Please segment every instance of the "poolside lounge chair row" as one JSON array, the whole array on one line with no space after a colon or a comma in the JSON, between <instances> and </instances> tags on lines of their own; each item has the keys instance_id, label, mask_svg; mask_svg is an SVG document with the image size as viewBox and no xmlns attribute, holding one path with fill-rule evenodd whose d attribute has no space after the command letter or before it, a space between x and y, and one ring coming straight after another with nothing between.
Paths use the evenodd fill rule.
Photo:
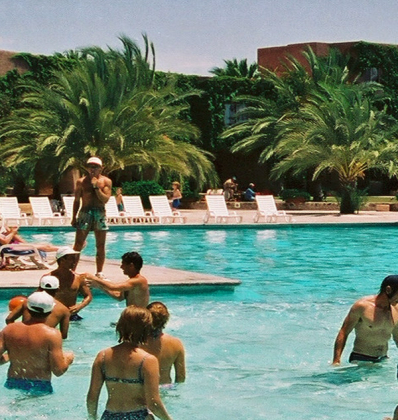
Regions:
<instances>
[{"instance_id":1,"label":"poolside lounge chair row","mask_svg":"<svg viewBox=\"0 0 398 420\"><path fill-rule=\"evenodd\" d=\"M144 210L140 196L123 196L124 211L120 212L117 207L116 200L113 195L106 205L107 220L111 224L157 223L161 224L174 222L185 223L187 218L178 211L172 211L167 196L150 196L149 198L152 208L151 212ZM25 213L21 213L16 197L0 197L0 219L2 223L22 225L69 225L72 217L74 197L68 196L62 196L65 211L63 215L59 212L53 212L49 199L45 197L29 197L32 209L32 216L28 217ZM243 218L234 211L229 211L223 195L206 195L207 210L202 221L206 223L213 219L215 223L224 223L230 220L240 224ZM277 209L273 195L257 195L256 200L258 208L252 219L257 223L263 218L265 222L276 222L278 218L282 218L287 222L291 222L291 216Z\"/></svg>"}]
</instances>

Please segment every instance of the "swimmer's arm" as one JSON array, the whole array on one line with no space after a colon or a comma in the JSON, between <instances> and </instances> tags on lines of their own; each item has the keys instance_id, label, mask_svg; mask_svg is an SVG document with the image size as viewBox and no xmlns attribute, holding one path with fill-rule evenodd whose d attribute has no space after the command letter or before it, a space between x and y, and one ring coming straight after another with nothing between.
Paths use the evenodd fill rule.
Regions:
<instances>
[{"instance_id":1,"label":"swimmer's arm","mask_svg":"<svg viewBox=\"0 0 398 420\"><path fill-rule=\"evenodd\" d=\"M49 347L50 361L51 369L52 373L56 376L60 376L64 374L74 359L74 356L72 352L62 352L62 337L59 331L54 329L50 338Z\"/></svg>"},{"instance_id":2,"label":"swimmer's arm","mask_svg":"<svg viewBox=\"0 0 398 420\"><path fill-rule=\"evenodd\" d=\"M185 350L181 342L181 347L178 355L174 363L175 375L175 382L178 383L185 382L186 377L185 356Z\"/></svg>"},{"instance_id":3,"label":"swimmer's arm","mask_svg":"<svg viewBox=\"0 0 398 420\"><path fill-rule=\"evenodd\" d=\"M59 326L62 337L62 339L66 339L68 335L69 326L70 322L70 315L69 310L63 317L60 322Z\"/></svg>"},{"instance_id":4,"label":"swimmer's arm","mask_svg":"<svg viewBox=\"0 0 398 420\"><path fill-rule=\"evenodd\" d=\"M96 420L97 418L98 402L100 394L104 381L103 375L101 371L101 365L102 361L101 352L97 356L93 364L91 373L91 377L90 386L87 395L86 400L86 404L88 415L88 420Z\"/></svg>"},{"instance_id":5,"label":"swimmer's arm","mask_svg":"<svg viewBox=\"0 0 398 420\"><path fill-rule=\"evenodd\" d=\"M114 292L124 292L128 291L142 283L142 277L138 279L133 278L122 282L114 282L97 277L89 273L85 273L84 275L86 279L86 284L100 287L103 290L107 292L109 291Z\"/></svg>"},{"instance_id":6,"label":"swimmer's arm","mask_svg":"<svg viewBox=\"0 0 398 420\"><path fill-rule=\"evenodd\" d=\"M341 356L345 346L348 337L351 332L359 322L363 311L361 304L357 302L353 305L344 321L342 326L336 338L334 346L334 355L332 365L339 365L341 361Z\"/></svg>"},{"instance_id":7,"label":"swimmer's arm","mask_svg":"<svg viewBox=\"0 0 398 420\"><path fill-rule=\"evenodd\" d=\"M158 361L155 357L151 355L146 358L143 365L144 387L144 392L148 408L158 417L162 420L172 420L167 411L163 403L159 394L159 366Z\"/></svg>"},{"instance_id":8,"label":"swimmer's arm","mask_svg":"<svg viewBox=\"0 0 398 420\"><path fill-rule=\"evenodd\" d=\"M22 317L23 313L24 306L22 302L19 306L18 306L12 311L9 314L6 318L5 322L8 324L12 323L19 318Z\"/></svg>"},{"instance_id":9,"label":"swimmer's arm","mask_svg":"<svg viewBox=\"0 0 398 420\"><path fill-rule=\"evenodd\" d=\"M79 292L83 297L83 300L78 304L74 305L71 307L69 307L69 309L72 314L78 312L88 305L92 300L92 294L90 289L86 284L83 277L80 283Z\"/></svg>"},{"instance_id":10,"label":"swimmer's arm","mask_svg":"<svg viewBox=\"0 0 398 420\"><path fill-rule=\"evenodd\" d=\"M8 354L6 353L7 349L6 348L4 335L2 331L0 331L0 365L7 363L9 360Z\"/></svg>"},{"instance_id":11,"label":"swimmer's arm","mask_svg":"<svg viewBox=\"0 0 398 420\"><path fill-rule=\"evenodd\" d=\"M398 325L396 325L393 330L392 332L392 336L395 343L398 348Z\"/></svg>"}]
</instances>

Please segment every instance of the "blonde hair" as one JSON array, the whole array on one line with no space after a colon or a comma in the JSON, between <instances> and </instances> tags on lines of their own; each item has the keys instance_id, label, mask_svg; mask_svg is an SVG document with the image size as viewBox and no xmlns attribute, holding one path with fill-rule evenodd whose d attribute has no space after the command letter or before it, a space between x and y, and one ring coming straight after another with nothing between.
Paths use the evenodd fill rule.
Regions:
<instances>
[{"instance_id":1,"label":"blonde hair","mask_svg":"<svg viewBox=\"0 0 398 420\"><path fill-rule=\"evenodd\" d=\"M130 342L135 347L146 342L148 337L152 330L152 316L149 310L145 308L141 308L133 305L130 305L122 312L116 326L116 331L119 336L119 342Z\"/></svg>"},{"instance_id":2,"label":"blonde hair","mask_svg":"<svg viewBox=\"0 0 398 420\"><path fill-rule=\"evenodd\" d=\"M179 190L181 186L179 182L178 181L174 181L172 184L172 185L176 185Z\"/></svg>"}]
</instances>

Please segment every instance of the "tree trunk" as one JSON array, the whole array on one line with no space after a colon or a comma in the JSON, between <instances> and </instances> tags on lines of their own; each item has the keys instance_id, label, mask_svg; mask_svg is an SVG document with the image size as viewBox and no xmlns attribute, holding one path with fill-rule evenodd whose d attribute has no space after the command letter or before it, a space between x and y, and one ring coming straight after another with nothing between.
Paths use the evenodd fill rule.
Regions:
<instances>
[{"instance_id":1,"label":"tree trunk","mask_svg":"<svg viewBox=\"0 0 398 420\"><path fill-rule=\"evenodd\" d=\"M341 195L340 210L340 214L355 214L359 210L360 202L360 198L355 184L351 184L349 185L344 185L342 189Z\"/></svg>"}]
</instances>

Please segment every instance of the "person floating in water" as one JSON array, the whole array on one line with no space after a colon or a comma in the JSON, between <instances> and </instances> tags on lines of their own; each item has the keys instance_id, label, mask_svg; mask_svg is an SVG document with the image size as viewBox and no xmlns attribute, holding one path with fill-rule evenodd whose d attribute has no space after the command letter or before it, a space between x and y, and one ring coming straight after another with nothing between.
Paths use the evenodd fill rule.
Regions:
<instances>
[{"instance_id":1,"label":"person floating in water","mask_svg":"<svg viewBox=\"0 0 398 420\"><path fill-rule=\"evenodd\" d=\"M390 275L385 278L382 283L378 294L364 297L354 303L344 321L342 326L337 335L334 346L333 365L339 365L341 361L341 356L345 346L348 337L351 331L355 329L355 337L353 349L348 362L357 362L361 361L372 362L379 362L387 358L388 342L392 336L398 347L398 310L397 306L398 300L398 275Z\"/></svg>"},{"instance_id":2,"label":"person floating in water","mask_svg":"<svg viewBox=\"0 0 398 420\"><path fill-rule=\"evenodd\" d=\"M142 257L136 252L127 252L122 257L121 268L124 274L129 277L127 281L115 283L105 279L99 278L89 273L81 274L85 279L88 286L98 287L99 288L112 297L120 301L124 299L126 300L126 306L133 305L145 308L149 302L149 288L147 279L143 276L140 273L143 263Z\"/></svg>"},{"instance_id":3,"label":"person floating in water","mask_svg":"<svg viewBox=\"0 0 398 420\"><path fill-rule=\"evenodd\" d=\"M146 307L152 313L152 330L145 344L140 347L152 355L156 356L159 362L160 376L160 384L172 384L171 371L174 366L175 380L176 383L185 381L186 374L185 361L185 350L182 342L177 338L163 332L170 316L167 308L162 302L153 302Z\"/></svg>"},{"instance_id":4,"label":"person floating in water","mask_svg":"<svg viewBox=\"0 0 398 420\"><path fill-rule=\"evenodd\" d=\"M63 375L74 360L73 352L62 352L62 339L60 331L45 324L47 318L52 312L54 305L54 299L47 292L35 292L28 297L27 305L31 318L27 323L20 322L8 324L0 333L0 363L10 362L5 387L9 389L17 389L36 394L47 394L53 392L51 381L52 374L59 376Z\"/></svg>"}]
</instances>

